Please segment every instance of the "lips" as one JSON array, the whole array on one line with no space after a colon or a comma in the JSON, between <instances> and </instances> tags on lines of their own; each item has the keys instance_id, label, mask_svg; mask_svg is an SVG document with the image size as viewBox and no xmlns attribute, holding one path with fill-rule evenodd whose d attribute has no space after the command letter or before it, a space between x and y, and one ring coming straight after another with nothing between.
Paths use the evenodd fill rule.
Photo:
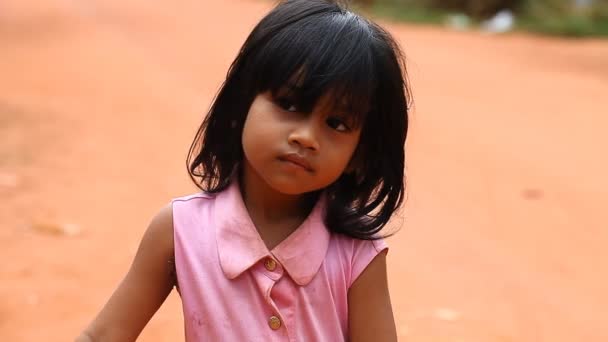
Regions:
<instances>
[{"instance_id":1,"label":"lips","mask_svg":"<svg viewBox=\"0 0 608 342\"><path fill-rule=\"evenodd\" d=\"M295 153L289 153L291 154L286 154L280 157L279 159L286 162L289 162L301 167L307 171L312 172L314 171L311 164L309 163L307 159Z\"/></svg>"}]
</instances>

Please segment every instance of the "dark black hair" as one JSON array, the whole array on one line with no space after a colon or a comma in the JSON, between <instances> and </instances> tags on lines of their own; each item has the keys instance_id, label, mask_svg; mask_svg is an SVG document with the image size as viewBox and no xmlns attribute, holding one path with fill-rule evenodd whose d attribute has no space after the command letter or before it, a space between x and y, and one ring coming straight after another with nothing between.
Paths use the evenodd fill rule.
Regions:
<instances>
[{"instance_id":1,"label":"dark black hair","mask_svg":"<svg viewBox=\"0 0 608 342\"><path fill-rule=\"evenodd\" d=\"M218 93L190 148L188 159L190 176L200 189L209 192L220 192L228 186L244 155L241 138L246 117L253 100L258 94L269 91L274 95L288 87L299 108L312 108L324 94L330 94L335 106L347 106L349 113L362 122L361 137L353 158L353 171L345 173L326 189L327 199L325 223L330 230L360 239L375 239L404 199L404 146L407 133L410 96L403 56L397 44L389 33L376 24L350 11L336 1L322 0L287 0L281 2L259 22L247 39L230 67L225 81Z\"/></svg>"}]
</instances>

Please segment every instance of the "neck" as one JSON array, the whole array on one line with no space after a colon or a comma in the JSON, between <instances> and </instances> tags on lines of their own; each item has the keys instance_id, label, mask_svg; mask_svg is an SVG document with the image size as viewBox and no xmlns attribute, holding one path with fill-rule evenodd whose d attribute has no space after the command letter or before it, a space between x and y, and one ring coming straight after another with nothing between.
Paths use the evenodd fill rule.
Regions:
<instances>
[{"instance_id":1,"label":"neck","mask_svg":"<svg viewBox=\"0 0 608 342\"><path fill-rule=\"evenodd\" d=\"M244 161L239 179L239 183L244 203L254 223L263 222L272 224L275 223L299 221L300 222L309 214L316 198L315 194L307 194L291 195L281 193L270 187L252 168L246 161Z\"/></svg>"}]
</instances>

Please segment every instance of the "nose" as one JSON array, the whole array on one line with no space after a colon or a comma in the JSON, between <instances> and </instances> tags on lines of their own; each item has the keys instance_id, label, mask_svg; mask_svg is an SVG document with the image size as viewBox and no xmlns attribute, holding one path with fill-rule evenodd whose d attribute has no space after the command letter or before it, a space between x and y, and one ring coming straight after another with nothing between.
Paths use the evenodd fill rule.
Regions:
<instances>
[{"instance_id":1,"label":"nose","mask_svg":"<svg viewBox=\"0 0 608 342\"><path fill-rule=\"evenodd\" d=\"M288 137L288 143L291 145L296 145L304 149L310 150L315 152L319 150L319 143L316 134L314 125L313 120L307 120L299 123L290 133Z\"/></svg>"}]
</instances>

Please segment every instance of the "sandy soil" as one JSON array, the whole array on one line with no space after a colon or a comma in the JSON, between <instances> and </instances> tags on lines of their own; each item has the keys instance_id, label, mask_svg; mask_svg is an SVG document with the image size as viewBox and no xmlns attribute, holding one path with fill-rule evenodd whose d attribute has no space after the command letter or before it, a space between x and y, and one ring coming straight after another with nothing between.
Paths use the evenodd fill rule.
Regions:
<instances>
[{"instance_id":1,"label":"sandy soil","mask_svg":"<svg viewBox=\"0 0 608 342\"><path fill-rule=\"evenodd\" d=\"M543 38L518 34L500 36L446 31L434 28L387 24L406 50L416 103L408 149L408 200L406 210L393 223L403 229L390 241L390 281L399 332L402 341L608 341L608 133L608 41ZM195 191L184 170L188 145L231 60L250 29L270 6L268 2L239 0L162 2L132 1L6 0L0 2L0 252L0 341L69 341L93 317L126 271L142 233L153 214L171 198ZM179 341L183 337L179 300L173 294L143 333L141 341Z\"/></svg>"}]
</instances>

